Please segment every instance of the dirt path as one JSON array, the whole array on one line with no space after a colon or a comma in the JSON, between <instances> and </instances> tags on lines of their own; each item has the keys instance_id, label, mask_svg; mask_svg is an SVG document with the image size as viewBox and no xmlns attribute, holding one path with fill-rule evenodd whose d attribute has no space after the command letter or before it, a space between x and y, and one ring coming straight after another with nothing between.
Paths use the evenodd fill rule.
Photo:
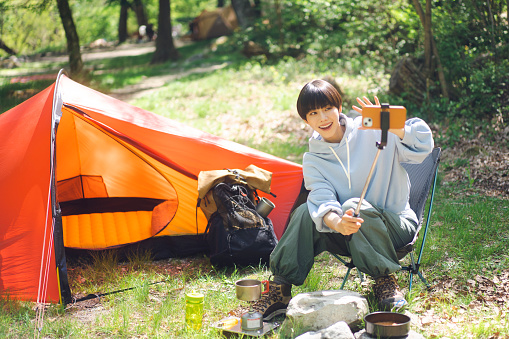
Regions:
<instances>
[{"instance_id":1,"label":"dirt path","mask_svg":"<svg viewBox=\"0 0 509 339\"><path fill-rule=\"evenodd\" d=\"M160 88L169 82L191 74L210 72L227 66L227 62L222 64L195 68L191 70L174 74L167 74L159 76L147 77L137 84L124 87L120 89L114 90L107 95L109 95L125 102L129 102L135 99L157 91Z\"/></svg>"},{"instance_id":2,"label":"dirt path","mask_svg":"<svg viewBox=\"0 0 509 339\"><path fill-rule=\"evenodd\" d=\"M156 91L167 83L177 79L191 74L209 72L226 67L227 63L195 68L188 71L158 76L146 77L140 82L134 85L130 85L120 89L113 90L109 95L122 101L129 102L135 99ZM155 42L145 42L141 43L126 43L118 46L114 45L82 51L82 58L83 62L120 57L144 55L155 51ZM38 74L39 72L22 73L18 70L15 69L11 70L2 70L2 75L16 77L15 82L24 82L36 79L49 79L56 78L59 69L54 70L55 74ZM30 62L53 63L64 63L68 61L68 57L65 53L64 55L50 55L33 57L29 59ZM187 43L180 40L174 40L176 47L181 47ZM48 73L48 68L40 72Z\"/></svg>"},{"instance_id":3,"label":"dirt path","mask_svg":"<svg viewBox=\"0 0 509 339\"><path fill-rule=\"evenodd\" d=\"M126 43L118 46L114 45L98 48L85 50L81 53L83 62L119 57L132 56L137 56L155 51L155 42L144 42L142 43ZM68 55L65 53L54 55L49 54L43 55L37 55L25 58L27 59L20 58L21 62L32 63L40 63L45 64L60 63L64 63L68 62ZM48 68L43 67L39 70L30 70L14 68L10 69L0 69L2 76L10 77L19 76L26 76L49 72ZM184 43L175 39L175 45L178 47L182 46ZM58 69L55 70L58 74Z\"/></svg>"},{"instance_id":4,"label":"dirt path","mask_svg":"<svg viewBox=\"0 0 509 339\"><path fill-rule=\"evenodd\" d=\"M82 52L82 61L84 62L88 61L112 58L119 57L131 56L135 56L150 53L155 51L155 42L145 42L143 43L128 43L117 46L113 46L101 48L99 48L92 50L86 50ZM34 59L38 61L53 62L64 62L68 61L68 57L66 53L65 55L51 56L45 56Z\"/></svg>"}]
</instances>

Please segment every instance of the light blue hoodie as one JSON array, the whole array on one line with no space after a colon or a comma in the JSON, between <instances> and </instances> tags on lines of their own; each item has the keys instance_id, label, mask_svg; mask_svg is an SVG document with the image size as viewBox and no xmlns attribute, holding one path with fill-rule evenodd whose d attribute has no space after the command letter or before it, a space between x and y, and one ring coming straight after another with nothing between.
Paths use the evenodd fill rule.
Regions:
<instances>
[{"instance_id":1,"label":"light blue hoodie","mask_svg":"<svg viewBox=\"0 0 509 339\"><path fill-rule=\"evenodd\" d=\"M344 135L340 143L328 143L315 131L309 141L309 152L304 153L303 162L303 172L306 189L310 191L307 202L310 214L316 225L317 230L321 232L337 232L327 227L323 222L323 216L331 210L343 216L341 205L350 198L359 198L361 194L378 149L375 144L381 140L381 130L360 130L362 117L351 119L340 113L340 124L347 126ZM416 214L410 209L408 201L410 184L406 170L402 167L401 163L421 163L432 150L434 146L431 130L425 122L418 118L410 118L405 125L405 135L403 140L389 132L386 146L381 151L364 199L371 204L398 214L417 223Z\"/></svg>"}]
</instances>

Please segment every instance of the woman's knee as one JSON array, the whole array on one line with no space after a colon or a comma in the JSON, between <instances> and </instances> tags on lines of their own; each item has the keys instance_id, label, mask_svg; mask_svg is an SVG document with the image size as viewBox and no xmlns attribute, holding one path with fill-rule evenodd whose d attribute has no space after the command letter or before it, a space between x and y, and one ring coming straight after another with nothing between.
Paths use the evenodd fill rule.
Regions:
<instances>
[{"instance_id":1,"label":"woman's knee","mask_svg":"<svg viewBox=\"0 0 509 339\"><path fill-rule=\"evenodd\" d=\"M298 227L302 227L302 225L313 225L314 223L311 217L306 203L303 203L294 210L291 214L290 220L287 229Z\"/></svg>"},{"instance_id":2,"label":"woman's knee","mask_svg":"<svg viewBox=\"0 0 509 339\"><path fill-rule=\"evenodd\" d=\"M307 208L307 203L304 203L299 206L292 212L291 219L308 220L312 221L309 211L308 206Z\"/></svg>"}]
</instances>

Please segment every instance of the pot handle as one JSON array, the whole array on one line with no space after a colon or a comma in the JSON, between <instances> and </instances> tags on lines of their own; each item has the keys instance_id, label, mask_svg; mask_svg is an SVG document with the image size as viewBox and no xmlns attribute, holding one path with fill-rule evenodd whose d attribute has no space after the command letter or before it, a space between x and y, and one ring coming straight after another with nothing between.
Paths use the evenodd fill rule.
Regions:
<instances>
[{"instance_id":1,"label":"pot handle","mask_svg":"<svg viewBox=\"0 0 509 339\"><path fill-rule=\"evenodd\" d=\"M268 280L265 280L261 281L261 282L264 287L264 290L260 293L265 294L269 292L269 282Z\"/></svg>"}]
</instances>

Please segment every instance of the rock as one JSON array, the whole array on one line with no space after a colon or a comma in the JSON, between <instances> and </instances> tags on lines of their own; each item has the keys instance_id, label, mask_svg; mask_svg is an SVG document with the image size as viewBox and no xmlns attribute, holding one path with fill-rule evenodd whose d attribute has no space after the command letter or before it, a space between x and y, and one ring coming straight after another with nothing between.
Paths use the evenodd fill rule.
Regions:
<instances>
[{"instance_id":1,"label":"rock","mask_svg":"<svg viewBox=\"0 0 509 339\"><path fill-rule=\"evenodd\" d=\"M360 324L364 316L368 313L369 309L367 300L363 296L356 292L341 290L330 290L328 291L319 291L299 294L292 298L288 306L286 317L281 329L280 333L283 337L294 337L303 333L311 331L319 331L341 321L345 322L350 328L355 328Z\"/></svg>"},{"instance_id":2,"label":"rock","mask_svg":"<svg viewBox=\"0 0 509 339\"><path fill-rule=\"evenodd\" d=\"M355 338L347 323L343 321L340 321L326 328L316 332L311 331L303 334L297 337L296 339L355 339Z\"/></svg>"}]
</instances>

